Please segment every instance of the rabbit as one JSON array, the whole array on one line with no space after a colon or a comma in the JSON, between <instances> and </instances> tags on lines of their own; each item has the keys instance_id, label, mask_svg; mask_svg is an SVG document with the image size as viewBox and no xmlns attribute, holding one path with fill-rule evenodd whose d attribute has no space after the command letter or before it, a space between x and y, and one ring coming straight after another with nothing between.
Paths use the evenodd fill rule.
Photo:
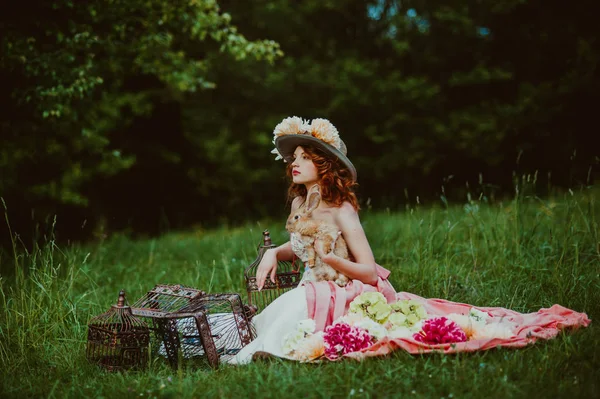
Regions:
<instances>
[{"instance_id":1,"label":"rabbit","mask_svg":"<svg viewBox=\"0 0 600 399\"><path fill-rule=\"evenodd\" d=\"M292 234L298 234L303 243L308 255L307 267L312 268L317 281L333 281L339 286L344 287L349 282L349 278L321 260L314 248L315 239L318 239L322 242L326 252L333 250L334 254L345 259L349 259L349 254L347 244L341 235L339 235L337 227L331 224L322 221L311 219L312 212L317 208L321 200L321 196L319 192L313 192L309 194L306 207L301 207L290 215L286 223L286 230ZM335 240L335 247L332 246Z\"/></svg>"}]
</instances>

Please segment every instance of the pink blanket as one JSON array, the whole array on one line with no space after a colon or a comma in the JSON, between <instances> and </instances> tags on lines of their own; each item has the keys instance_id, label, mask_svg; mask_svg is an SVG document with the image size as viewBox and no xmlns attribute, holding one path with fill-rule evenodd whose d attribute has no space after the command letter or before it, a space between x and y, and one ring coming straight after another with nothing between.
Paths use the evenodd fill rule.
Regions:
<instances>
[{"instance_id":1,"label":"pink blanket","mask_svg":"<svg viewBox=\"0 0 600 399\"><path fill-rule=\"evenodd\" d=\"M497 347L522 347L541 339L553 339L562 329L571 328L586 327L592 322L585 313L579 313L558 305L547 308L543 308L536 312L525 314L499 307L476 307L479 311L487 312L496 322L507 324L515 334L508 338L474 339L460 343L431 345L419 342L411 338L384 338L370 347L358 352L351 353L345 356L356 358L385 355L399 348L413 354L436 352L452 353L456 352L485 350ZM451 313L468 314L473 305L448 301L441 299L428 299L406 292L396 293L387 279L390 272L378 265L379 280L376 286L367 285L357 280L352 281L344 289L330 282L306 283L306 290L309 318L316 320L316 331L321 331L339 317L346 313L350 303L354 298L364 292L375 291L381 292L389 302L406 299L412 299L422 304L430 316L443 316Z\"/></svg>"}]
</instances>

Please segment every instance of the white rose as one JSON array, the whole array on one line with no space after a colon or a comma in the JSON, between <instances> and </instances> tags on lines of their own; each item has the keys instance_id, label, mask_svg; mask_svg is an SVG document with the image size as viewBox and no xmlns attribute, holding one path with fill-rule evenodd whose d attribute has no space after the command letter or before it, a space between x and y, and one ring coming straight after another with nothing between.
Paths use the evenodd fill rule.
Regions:
<instances>
[{"instance_id":1,"label":"white rose","mask_svg":"<svg viewBox=\"0 0 600 399\"><path fill-rule=\"evenodd\" d=\"M414 332L410 329L408 327L400 326L395 326L394 328L388 331L388 336L391 338L410 338L413 336Z\"/></svg>"},{"instance_id":2,"label":"white rose","mask_svg":"<svg viewBox=\"0 0 600 399\"><path fill-rule=\"evenodd\" d=\"M368 332L375 340L379 340L384 337L388 335L388 331L386 330L384 326L368 318L366 318L354 324L357 328L358 327L362 328L368 331Z\"/></svg>"},{"instance_id":3,"label":"white rose","mask_svg":"<svg viewBox=\"0 0 600 399\"><path fill-rule=\"evenodd\" d=\"M307 334L313 333L315 331L316 325L315 321L311 319L306 319L298 322L297 326L297 330Z\"/></svg>"},{"instance_id":4,"label":"white rose","mask_svg":"<svg viewBox=\"0 0 600 399\"><path fill-rule=\"evenodd\" d=\"M469 317L473 319L478 322L482 322L484 324L488 321L489 317L489 315L485 312L479 310L472 307L469 313Z\"/></svg>"},{"instance_id":5,"label":"white rose","mask_svg":"<svg viewBox=\"0 0 600 399\"><path fill-rule=\"evenodd\" d=\"M285 335L282 341L282 349L283 353L288 355L294 352L298 346L299 342L304 338L304 333L300 331L295 331Z\"/></svg>"},{"instance_id":6,"label":"white rose","mask_svg":"<svg viewBox=\"0 0 600 399\"><path fill-rule=\"evenodd\" d=\"M472 336L472 339L495 339L493 338L507 339L513 337L514 333L511 328L503 324L497 323L491 323L480 327L475 329Z\"/></svg>"}]
</instances>

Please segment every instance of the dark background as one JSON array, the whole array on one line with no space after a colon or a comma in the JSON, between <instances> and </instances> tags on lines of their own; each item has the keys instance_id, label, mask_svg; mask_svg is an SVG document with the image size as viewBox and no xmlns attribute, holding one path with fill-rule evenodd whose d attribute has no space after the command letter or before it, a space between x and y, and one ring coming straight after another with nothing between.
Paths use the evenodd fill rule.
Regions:
<instances>
[{"instance_id":1,"label":"dark background","mask_svg":"<svg viewBox=\"0 0 600 399\"><path fill-rule=\"evenodd\" d=\"M553 0L377 1L328 0L302 1L265 0L208 2L137 0L123 2L51 0L0 5L0 192L12 230L27 245L53 232L58 240L88 240L120 230L135 235L156 235L173 229L234 223L286 214L284 165L270 154L273 127L285 117L328 118L338 128L359 174L359 196L363 207L399 209L418 200L423 204L466 203L468 193L487 202L514 196L515 185L527 175L535 182L531 195L547 196L551 191L593 185L599 163L598 116L600 100L599 53L596 1L561 2ZM4 222L0 239L5 245L11 237Z\"/></svg>"}]
</instances>

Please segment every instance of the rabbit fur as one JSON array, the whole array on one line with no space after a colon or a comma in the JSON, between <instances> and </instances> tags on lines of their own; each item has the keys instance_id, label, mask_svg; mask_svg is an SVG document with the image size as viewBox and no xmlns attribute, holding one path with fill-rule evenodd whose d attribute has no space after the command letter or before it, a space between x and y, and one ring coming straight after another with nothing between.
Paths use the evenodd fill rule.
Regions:
<instances>
[{"instance_id":1,"label":"rabbit fur","mask_svg":"<svg viewBox=\"0 0 600 399\"><path fill-rule=\"evenodd\" d=\"M322 241L325 252L330 253L335 240L334 254L345 259L349 258L348 248L346 242L341 235L339 235L337 227L329 223L323 221L315 220L311 218L312 213L318 206L321 200L321 196L319 192L313 192L308 195L307 205L298 209L289 216L286 223L287 232L299 234L300 238L303 242L308 255L308 259L307 266L313 269L313 272L317 281L332 281L343 288L349 282L349 278L321 260L314 248L315 239Z\"/></svg>"}]
</instances>

